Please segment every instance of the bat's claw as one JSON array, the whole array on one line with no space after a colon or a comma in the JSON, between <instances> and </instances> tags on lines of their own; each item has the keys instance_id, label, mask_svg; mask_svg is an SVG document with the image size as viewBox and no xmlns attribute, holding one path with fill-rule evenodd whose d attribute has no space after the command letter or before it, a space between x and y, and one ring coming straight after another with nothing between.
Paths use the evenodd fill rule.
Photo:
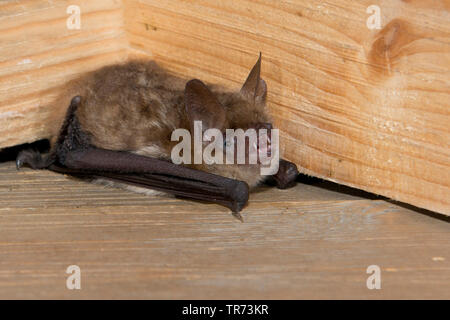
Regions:
<instances>
[{"instance_id":1,"label":"bat's claw","mask_svg":"<svg viewBox=\"0 0 450 320\"><path fill-rule=\"evenodd\" d=\"M36 157L34 152L31 150L22 150L18 155L16 159L16 169L19 170L25 164L29 164L33 162L32 159Z\"/></svg>"},{"instance_id":2,"label":"bat's claw","mask_svg":"<svg viewBox=\"0 0 450 320\"><path fill-rule=\"evenodd\" d=\"M48 162L49 158L42 158L41 154L37 151L31 150L22 150L18 155L16 159L16 167L18 171L22 166L26 164L27 165L34 169L42 169L48 167L49 163Z\"/></svg>"},{"instance_id":3,"label":"bat's claw","mask_svg":"<svg viewBox=\"0 0 450 320\"><path fill-rule=\"evenodd\" d=\"M244 222L242 215L238 212L233 212L233 216L242 222Z\"/></svg>"}]
</instances>

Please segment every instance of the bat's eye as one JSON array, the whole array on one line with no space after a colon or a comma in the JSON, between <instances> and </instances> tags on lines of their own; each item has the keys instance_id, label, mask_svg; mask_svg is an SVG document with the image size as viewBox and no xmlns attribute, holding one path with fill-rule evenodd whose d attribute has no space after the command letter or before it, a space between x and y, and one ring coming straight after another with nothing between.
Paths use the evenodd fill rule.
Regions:
<instances>
[{"instance_id":1,"label":"bat's eye","mask_svg":"<svg viewBox=\"0 0 450 320\"><path fill-rule=\"evenodd\" d=\"M233 146L233 141L232 141L225 139L224 140L223 145L224 149L227 149Z\"/></svg>"}]
</instances>

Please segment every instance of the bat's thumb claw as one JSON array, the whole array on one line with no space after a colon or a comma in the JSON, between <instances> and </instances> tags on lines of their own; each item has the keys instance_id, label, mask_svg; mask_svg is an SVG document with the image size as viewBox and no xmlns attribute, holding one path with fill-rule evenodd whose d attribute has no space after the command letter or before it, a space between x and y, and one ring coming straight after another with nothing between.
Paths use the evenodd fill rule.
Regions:
<instances>
[{"instance_id":1,"label":"bat's thumb claw","mask_svg":"<svg viewBox=\"0 0 450 320\"><path fill-rule=\"evenodd\" d=\"M239 212L233 212L233 216L242 222L244 222L244 220L242 216Z\"/></svg>"},{"instance_id":2,"label":"bat's thumb claw","mask_svg":"<svg viewBox=\"0 0 450 320\"><path fill-rule=\"evenodd\" d=\"M49 162L50 158L48 157L43 158L39 152L38 151L28 150L22 150L18 155L16 159L16 167L18 171L23 165L26 165L32 167L30 168L36 169L40 169L47 168L50 164Z\"/></svg>"}]
</instances>

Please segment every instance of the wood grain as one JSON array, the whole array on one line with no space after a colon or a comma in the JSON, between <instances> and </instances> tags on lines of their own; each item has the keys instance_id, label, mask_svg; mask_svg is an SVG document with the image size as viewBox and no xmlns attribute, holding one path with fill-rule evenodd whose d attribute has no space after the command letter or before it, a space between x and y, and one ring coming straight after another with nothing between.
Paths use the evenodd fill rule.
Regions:
<instances>
[{"instance_id":1,"label":"wood grain","mask_svg":"<svg viewBox=\"0 0 450 320\"><path fill-rule=\"evenodd\" d=\"M282 149L288 159L297 163L303 172L449 215L450 209L450 6L448 1L414 1L386 0L376 1L381 11L381 29L369 30L366 25L369 14L365 11L374 1L333 0L328 2L300 0L272 1L268 0L170 1L155 0L47 1L7 1L0 2L0 148L48 137L57 123L50 101L59 93L64 83L78 74L125 59L136 54L152 57L173 72L238 88L261 51L263 55L263 76L268 83L270 107L275 123L281 130ZM67 18L66 7L70 4L79 4L82 10L82 30L66 30L65 23Z\"/></svg>"},{"instance_id":2,"label":"wood grain","mask_svg":"<svg viewBox=\"0 0 450 320\"><path fill-rule=\"evenodd\" d=\"M127 55L127 44L123 28L123 18L120 1L114 0L90 1L86 0L66 1L9 1L0 1L0 147L10 146L48 137L54 130L55 123L59 123L51 106L51 102L60 93L63 86L67 81L84 72L92 70L104 65L124 60ZM78 5L81 10L81 30L67 30L66 21L71 16L65 12L69 5Z\"/></svg>"},{"instance_id":3,"label":"wood grain","mask_svg":"<svg viewBox=\"0 0 450 320\"><path fill-rule=\"evenodd\" d=\"M450 223L379 199L370 199L355 195L343 186L337 192L328 185L299 185L293 189L283 191L264 187L251 196L249 205L243 212L245 222L241 223L220 206L162 197L151 197L90 184L50 172L24 169L17 173L13 162L0 164L0 299L21 298L103 299L112 298L193 299L241 299L358 298L376 299L395 298L406 299L427 298L450 299ZM77 264L81 269L81 290L66 290L66 267ZM367 266L376 264L381 268L381 290L370 290L366 288Z\"/></svg>"},{"instance_id":4,"label":"wood grain","mask_svg":"<svg viewBox=\"0 0 450 320\"><path fill-rule=\"evenodd\" d=\"M282 131L283 148L287 157L301 167L302 172L352 186L446 214L450 214L450 16L448 1L376 1L381 10L381 30L369 30L365 24L369 16L365 11L374 1L275 1L263 0L191 1L127 0L126 4L125 23L131 47L147 53L173 71L238 88L261 50L263 54L263 76L268 83L271 108L275 122Z\"/></svg>"}]
</instances>

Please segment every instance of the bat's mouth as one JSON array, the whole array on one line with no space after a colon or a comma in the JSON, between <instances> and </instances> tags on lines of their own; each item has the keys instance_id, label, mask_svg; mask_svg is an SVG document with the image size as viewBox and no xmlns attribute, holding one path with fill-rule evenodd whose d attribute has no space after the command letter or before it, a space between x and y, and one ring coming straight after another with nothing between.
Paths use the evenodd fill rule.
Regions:
<instances>
[{"instance_id":1,"label":"bat's mouth","mask_svg":"<svg viewBox=\"0 0 450 320\"><path fill-rule=\"evenodd\" d=\"M256 130L257 130L258 134L258 140L257 144L253 146L258 153L258 158L262 155L266 155L270 157L272 153L271 140L271 132L274 126L270 123L258 123L254 125Z\"/></svg>"}]
</instances>

